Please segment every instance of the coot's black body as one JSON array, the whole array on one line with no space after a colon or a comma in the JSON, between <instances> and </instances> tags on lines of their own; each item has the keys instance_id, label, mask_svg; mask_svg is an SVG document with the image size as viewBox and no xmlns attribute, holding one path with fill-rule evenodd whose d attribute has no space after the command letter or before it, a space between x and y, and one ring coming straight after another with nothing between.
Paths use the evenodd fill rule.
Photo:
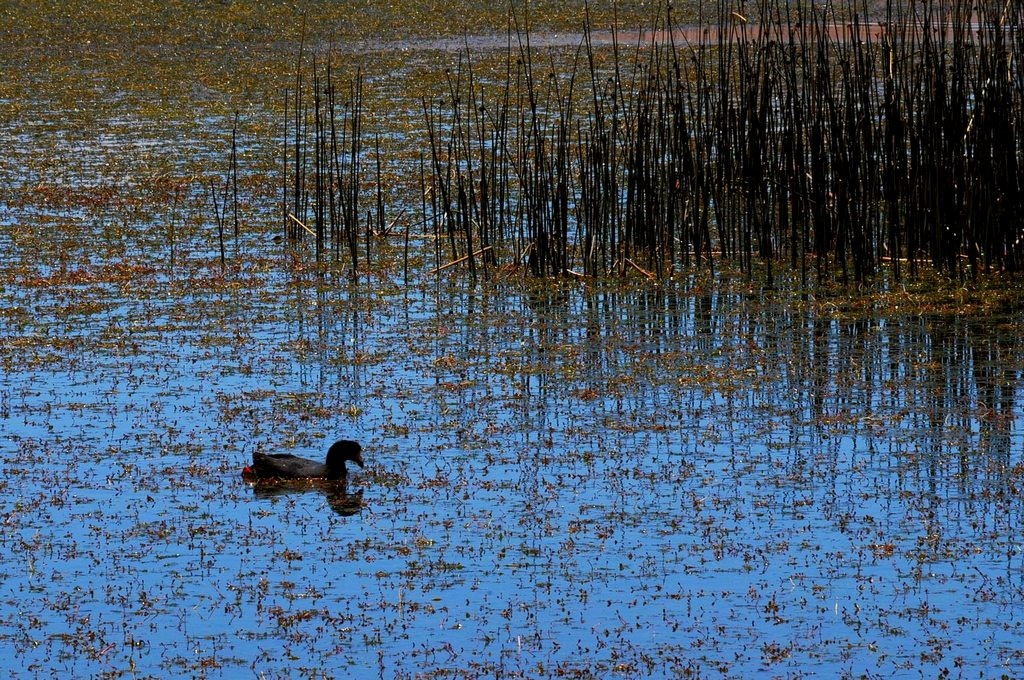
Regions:
<instances>
[{"instance_id":1,"label":"coot's black body","mask_svg":"<svg viewBox=\"0 0 1024 680\"><path fill-rule=\"evenodd\" d=\"M252 465L242 471L245 476L260 479L310 479L345 480L348 473L346 462L350 461L363 468L362 448L357 442L349 440L340 440L331 446L323 463L289 454L272 454L254 453Z\"/></svg>"}]
</instances>

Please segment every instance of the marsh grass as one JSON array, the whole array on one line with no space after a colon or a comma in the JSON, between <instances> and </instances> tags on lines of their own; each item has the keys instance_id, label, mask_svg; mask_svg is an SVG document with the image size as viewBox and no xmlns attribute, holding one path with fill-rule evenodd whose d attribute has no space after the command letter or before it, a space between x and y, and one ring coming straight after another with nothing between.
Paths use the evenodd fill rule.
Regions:
<instances>
[{"instance_id":1,"label":"marsh grass","mask_svg":"<svg viewBox=\"0 0 1024 680\"><path fill-rule=\"evenodd\" d=\"M774 262L787 262L805 278L865 282L888 263L896 280L925 263L960 279L983 271L1020 269L1021 228L1014 216L1023 208L1021 141L1024 105L1018 67L1022 30L1020 8L1012 4L957 2L940 7L890 2L871 14L864 5L792 5L766 0L757 5L762 24L750 25L741 5L722 1L709 10L714 32L678 26L669 12L630 46L612 40L613 61L600 69L589 22L575 51L561 62L562 72L549 71L541 53L531 48L529 27L515 20L509 39L504 80L484 85L474 74L473 53L467 48L448 80L448 92L424 111L431 149L431 222L450 259L465 258L471 275L476 273L473 242L494 246L492 260L525 261L533 275L642 273L659 279L694 266L713 267L717 255L750 272L756 257L772 280Z\"/></svg>"}]
</instances>

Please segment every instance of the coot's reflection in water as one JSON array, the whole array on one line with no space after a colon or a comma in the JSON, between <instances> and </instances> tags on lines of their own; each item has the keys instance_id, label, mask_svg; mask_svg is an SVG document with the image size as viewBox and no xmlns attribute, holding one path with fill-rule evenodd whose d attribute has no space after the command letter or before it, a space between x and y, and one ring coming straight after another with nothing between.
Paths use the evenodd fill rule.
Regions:
<instances>
[{"instance_id":1,"label":"coot's reflection in water","mask_svg":"<svg viewBox=\"0 0 1024 680\"><path fill-rule=\"evenodd\" d=\"M354 492L349 493L346 483L334 481L292 480L262 480L248 483L253 491L255 498L262 500L270 500L288 495L319 492L326 498L329 505L334 512L340 516L347 517L358 514L364 506L363 496L364 490L361 488Z\"/></svg>"}]
</instances>

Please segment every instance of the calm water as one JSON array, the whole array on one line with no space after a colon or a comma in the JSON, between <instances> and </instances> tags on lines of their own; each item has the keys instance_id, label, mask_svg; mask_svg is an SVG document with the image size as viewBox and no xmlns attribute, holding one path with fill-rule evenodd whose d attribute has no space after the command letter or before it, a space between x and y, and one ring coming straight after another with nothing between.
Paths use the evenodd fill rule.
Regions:
<instances>
[{"instance_id":1,"label":"calm water","mask_svg":"<svg viewBox=\"0 0 1024 680\"><path fill-rule=\"evenodd\" d=\"M758 293L715 293L696 287L657 292L568 288L535 294L515 286L399 289L384 283L316 292L315 281L238 275L245 287L183 286L156 275L136 276L127 288L103 294L86 284L15 288L3 326L2 552L0 629L12 668L34 673L243 674L505 675L540 676L579 671L605 675L818 675L1019 674L1023 669L1021 520L1020 318L970 319L879 313L862 319L800 309ZM265 497L245 486L238 473L254 449L295 451L315 457L342 434L363 440L370 463L347 491L363 488L363 509L350 517L331 511L338 499L317 490ZM69 302L86 295L101 302L90 314L67 314Z\"/></svg>"}]
</instances>

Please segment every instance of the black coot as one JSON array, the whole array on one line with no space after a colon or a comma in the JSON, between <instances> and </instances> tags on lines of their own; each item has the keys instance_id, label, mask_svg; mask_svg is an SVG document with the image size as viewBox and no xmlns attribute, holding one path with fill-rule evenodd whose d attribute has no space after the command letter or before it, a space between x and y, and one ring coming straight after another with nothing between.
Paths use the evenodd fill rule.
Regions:
<instances>
[{"instance_id":1,"label":"black coot","mask_svg":"<svg viewBox=\"0 0 1024 680\"><path fill-rule=\"evenodd\" d=\"M289 454L272 454L254 453L252 465L243 470L243 477L254 479L311 479L344 480L347 476L346 461L355 462L361 469L363 465L362 449L359 443L349 440L339 440L331 446L323 463Z\"/></svg>"}]
</instances>

